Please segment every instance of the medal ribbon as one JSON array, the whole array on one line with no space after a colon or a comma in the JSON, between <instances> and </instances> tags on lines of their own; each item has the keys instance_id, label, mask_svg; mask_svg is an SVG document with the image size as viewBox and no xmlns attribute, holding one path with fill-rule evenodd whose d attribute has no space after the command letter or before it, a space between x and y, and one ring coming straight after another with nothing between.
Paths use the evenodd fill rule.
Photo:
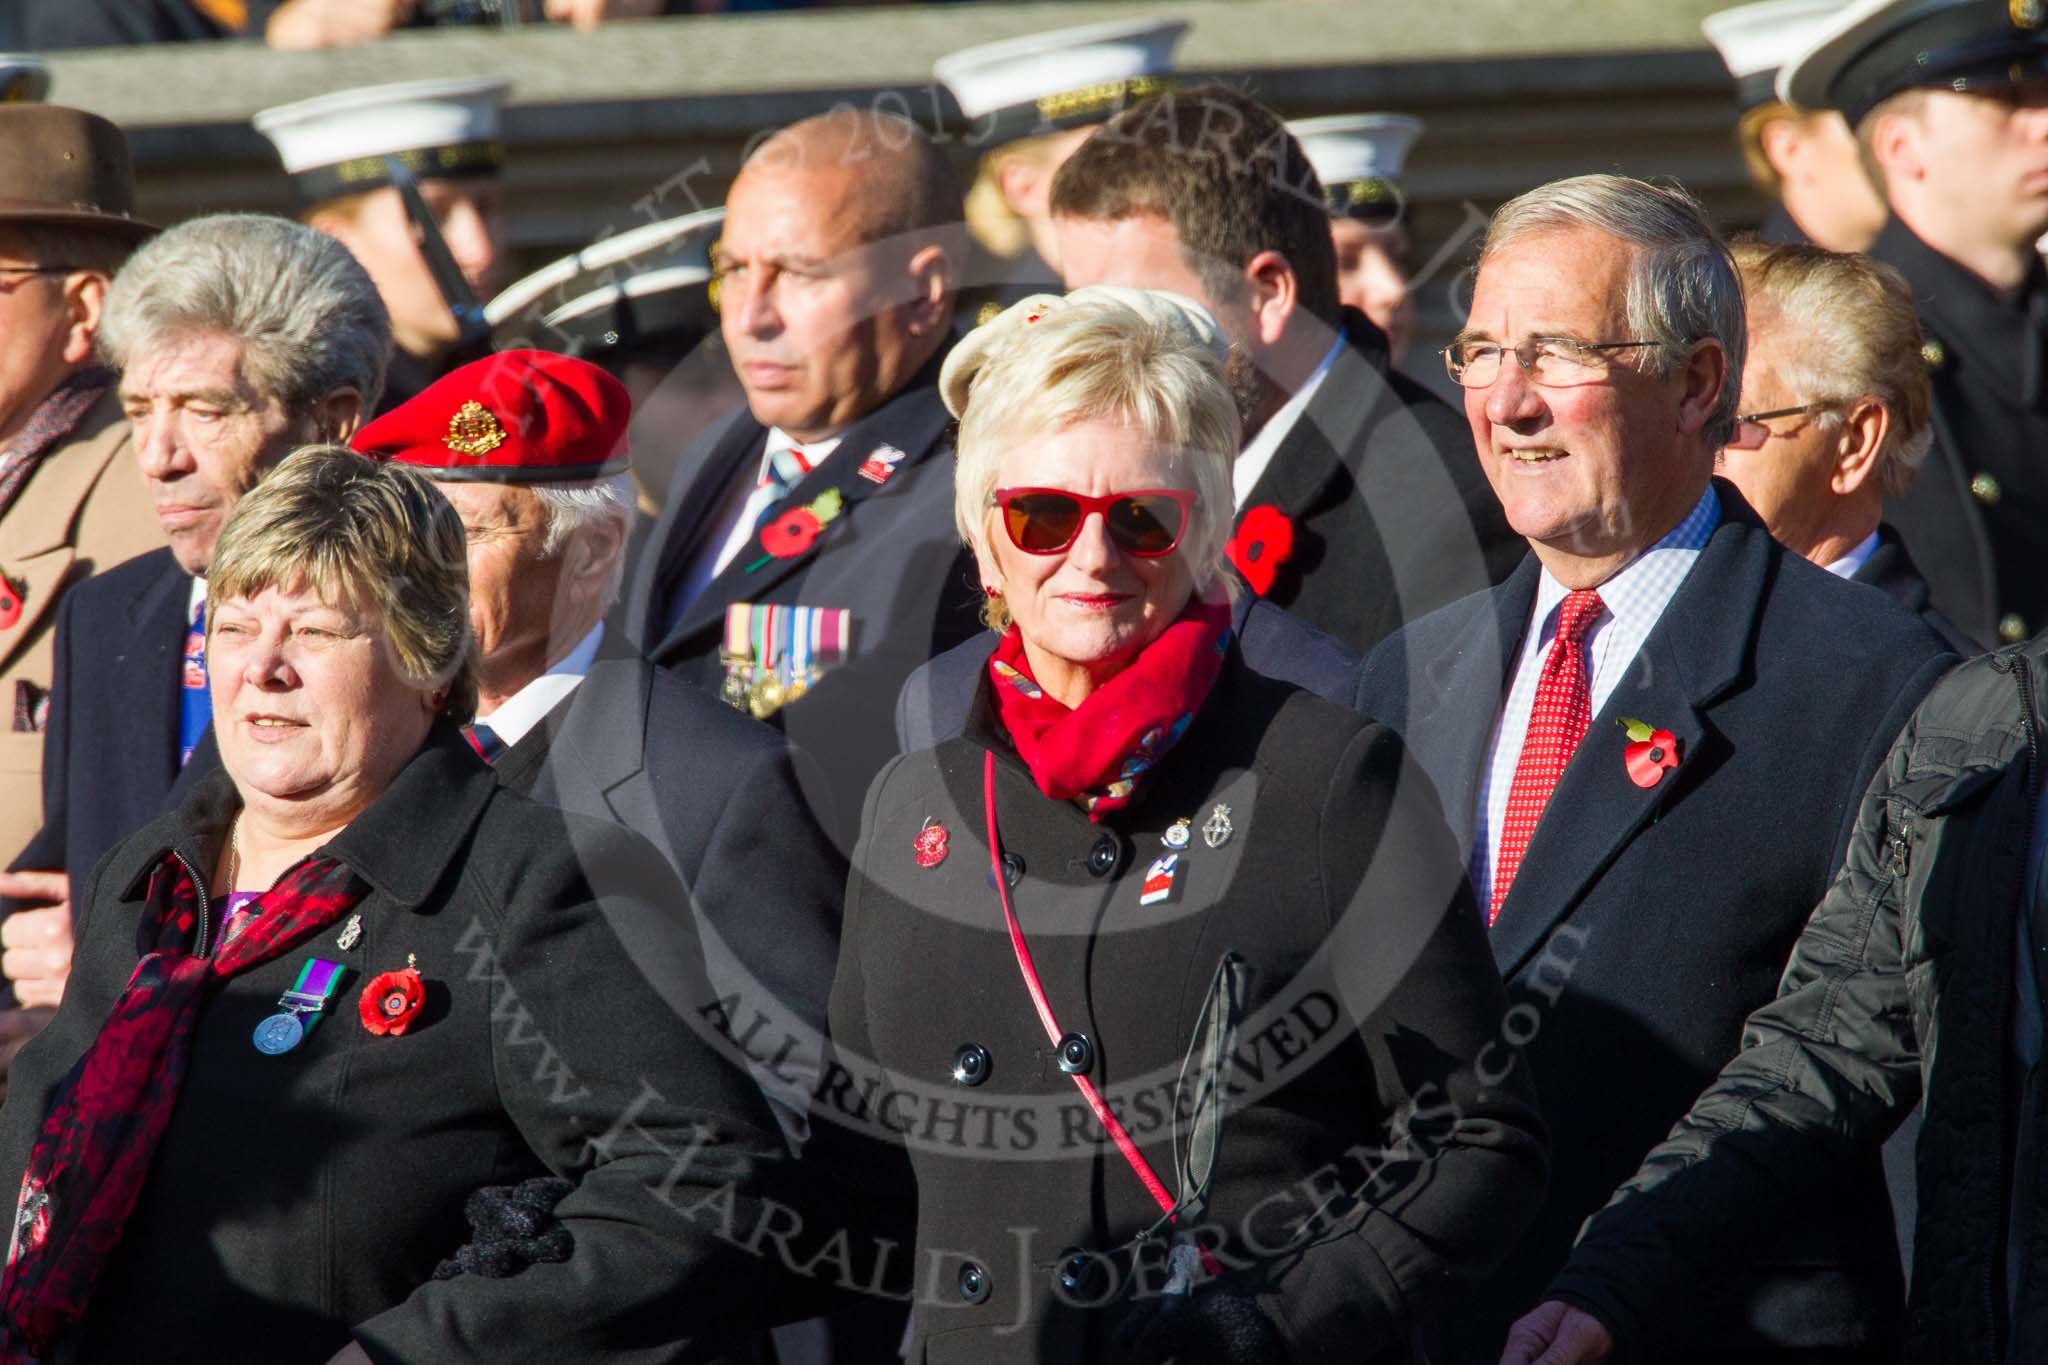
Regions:
<instances>
[{"instance_id":1,"label":"medal ribbon","mask_svg":"<svg viewBox=\"0 0 2048 1365\"><path fill-rule=\"evenodd\" d=\"M303 966L293 987L282 994L278 1002L281 1009L297 1013L319 1013L335 992L346 969L342 964L311 957Z\"/></svg>"}]
</instances>

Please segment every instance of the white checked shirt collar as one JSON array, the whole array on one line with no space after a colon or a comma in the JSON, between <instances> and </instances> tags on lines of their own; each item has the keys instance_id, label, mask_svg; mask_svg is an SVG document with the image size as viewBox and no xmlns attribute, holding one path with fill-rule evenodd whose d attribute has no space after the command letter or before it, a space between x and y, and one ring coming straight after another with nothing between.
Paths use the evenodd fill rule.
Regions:
<instances>
[{"instance_id":1,"label":"white checked shirt collar","mask_svg":"<svg viewBox=\"0 0 2048 1365\"><path fill-rule=\"evenodd\" d=\"M1592 712L1596 720L1722 519L1719 499L1711 484L1679 525L1597 588L1604 608L1585 635ZM1493 867L1512 783L1527 731L1544 656L1556 631L1558 608L1570 590L1542 568L1532 611L1485 766L1481 770L1476 802L1473 882L1479 905L1489 904Z\"/></svg>"},{"instance_id":2,"label":"white checked shirt collar","mask_svg":"<svg viewBox=\"0 0 2048 1365\"><path fill-rule=\"evenodd\" d=\"M508 748L524 737L564 698L575 690L589 670L601 644L604 628L601 621L565 656L487 715L476 717Z\"/></svg>"},{"instance_id":3,"label":"white checked shirt collar","mask_svg":"<svg viewBox=\"0 0 2048 1365\"><path fill-rule=\"evenodd\" d=\"M1341 335L1311 375L1241 451L1233 466L1233 493L1237 508L1241 510L1284 439L1330 373L1345 344Z\"/></svg>"}]
</instances>

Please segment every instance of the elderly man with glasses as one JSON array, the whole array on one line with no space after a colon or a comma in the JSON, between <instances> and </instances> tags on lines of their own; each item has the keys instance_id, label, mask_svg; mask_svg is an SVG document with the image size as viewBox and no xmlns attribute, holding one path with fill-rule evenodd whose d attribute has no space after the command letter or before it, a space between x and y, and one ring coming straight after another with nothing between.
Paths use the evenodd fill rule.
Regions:
<instances>
[{"instance_id":1,"label":"elderly man with glasses","mask_svg":"<svg viewBox=\"0 0 2048 1365\"><path fill-rule=\"evenodd\" d=\"M1609 175L1546 184L1501 208L1488 228L1466 326L1446 353L1487 479L1533 554L1506 583L1420 619L1373 651L1362 679L1359 707L1401 729L1460 834L1510 1002L1488 1063L1498 1075L1527 1066L1554 1136L1551 1185L1532 1232L1430 1346L1438 1365L1494 1365L1515 1315L1535 1303L1578 1232L1735 1050L1745 1014L1771 997L1790 946L1840 860L1860 794L1906 716L1951 661L1938 635L1881 595L1847 586L1778 545L1732 484L1712 479L1715 454L1733 432L1746 342L1741 290L1732 259L1697 204L1680 192ZM1653 1355L1658 1361L1832 1361L1890 1340L1902 1291L1889 1207L1874 1152L1811 1189L1812 1211L1731 1268L1689 1337Z\"/></svg>"},{"instance_id":2,"label":"elderly man with glasses","mask_svg":"<svg viewBox=\"0 0 2048 1365\"><path fill-rule=\"evenodd\" d=\"M1960 655L1975 654L1980 647L1931 604L1929 588L1898 532L1882 521L1885 498L1900 496L1912 483L1932 443L1931 392L1912 295L1896 270L1867 258L1804 244L1741 243L1733 249L1746 297L1749 348L1735 435L1722 450L1718 472L1734 483L1780 543L1839 577L1879 588L1929 622Z\"/></svg>"}]
</instances>

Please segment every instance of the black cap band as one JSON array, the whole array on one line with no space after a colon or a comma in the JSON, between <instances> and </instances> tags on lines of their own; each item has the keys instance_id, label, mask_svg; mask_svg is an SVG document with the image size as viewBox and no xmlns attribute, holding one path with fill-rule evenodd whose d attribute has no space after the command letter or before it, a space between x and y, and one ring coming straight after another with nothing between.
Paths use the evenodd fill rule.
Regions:
<instances>
[{"instance_id":1,"label":"black cap band","mask_svg":"<svg viewBox=\"0 0 2048 1365\"><path fill-rule=\"evenodd\" d=\"M504 145L495 141L475 141L399 151L390 154L417 178L457 179L500 174L504 161ZM305 206L390 185L390 175L383 156L366 156L294 173L290 179L296 196Z\"/></svg>"},{"instance_id":2,"label":"black cap band","mask_svg":"<svg viewBox=\"0 0 2048 1365\"><path fill-rule=\"evenodd\" d=\"M1324 185L1324 200L1330 216L1352 219L1370 224L1381 225L1397 221L1402 217L1405 207L1405 195L1399 183L1388 177L1373 177Z\"/></svg>"},{"instance_id":3,"label":"black cap band","mask_svg":"<svg viewBox=\"0 0 2048 1365\"><path fill-rule=\"evenodd\" d=\"M1960 91L1996 89L2048 80L2048 31L2017 26L2007 3L1968 4L1935 11L1888 34L1846 62L1829 87L1830 102L1854 125L1882 101L1909 89L1942 88Z\"/></svg>"},{"instance_id":4,"label":"black cap band","mask_svg":"<svg viewBox=\"0 0 2048 1365\"><path fill-rule=\"evenodd\" d=\"M1775 85L1780 69L1773 68L1748 74L1737 79L1736 90L1739 109L1744 112L1778 101Z\"/></svg>"}]
</instances>

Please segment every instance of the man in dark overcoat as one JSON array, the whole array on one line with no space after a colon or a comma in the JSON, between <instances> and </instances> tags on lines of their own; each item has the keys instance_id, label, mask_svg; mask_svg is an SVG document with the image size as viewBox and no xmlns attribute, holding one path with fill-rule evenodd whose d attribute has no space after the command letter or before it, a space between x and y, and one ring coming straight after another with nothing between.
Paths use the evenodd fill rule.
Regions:
<instances>
[{"instance_id":1,"label":"man in dark overcoat","mask_svg":"<svg viewBox=\"0 0 2048 1365\"><path fill-rule=\"evenodd\" d=\"M1843 583L1775 543L1732 485L1711 479L1714 455L1732 430L1745 347L1743 300L1732 262L1700 208L1682 193L1606 175L1541 186L1497 212L1482 251L1470 318L1451 349L1478 455L1510 521L1535 552L1508 582L1414 623L1369 656L1358 704L1399 729L1434 780L1464 845L1510 1003L1501 1027L1532 1071L1554 1141L1551 1185L1532 1233L1433 1342L1432 1359L1447 1365L1495 1365L1510 1321L1534 1304L1580 1229L1737 1048L1744 1015L1770 997L1806 914L1828 885L1865 783L1913 706L1952 660L1930 628L1880 594ZM1810 1191L1811 1209L1704 1295L1701 1329L1661 1360L1822 1361L1882 1348L1897 1325L1902 1288L1889 1206L1874 1150Z\"/></svg>"},{"instance_id":2,"label":"man in dark overcoat","mask_svg":"<svg viewBox=\"0 0 2048 1365\"><path fill-rule=\"evenodd\" d=\"M1247 441L1233 469L1236 516L1229 557L1257 593L1362 653L1409 620L1503 579L1526 551L1502 520L1452 408L1390 365L1387 335L1361 313L1341 306L1327 207L1307 157L1276 114L1237 92L1214 85L1160 95L1111 119L1062 166L1051 192L1062 274L1068 289L1104 283L1168 290L1199 300L1218 319L1232 343L1231 374Z\"/></svg>"},{"instance_id":3,"label":"man in dark overcoat","mask_svg":"<svg viewBox=\"0 0 2048 1365\"><path fill-rule=\"evenodd\" d=\"M838 112L799 122L762 144L735 180L714 261L723 336L748 405L710 428L682 454L659 521L634 567L622 611L623 634L655 662L781 729L821 764L833 795L834 833L847 847L868 782L894 750L890 715L912 669L975 631L980 596L952 526L952 459L935 378L951 332L959 191L942 157L915 125L888 116Z\"/></svg>"}]
</instances>

